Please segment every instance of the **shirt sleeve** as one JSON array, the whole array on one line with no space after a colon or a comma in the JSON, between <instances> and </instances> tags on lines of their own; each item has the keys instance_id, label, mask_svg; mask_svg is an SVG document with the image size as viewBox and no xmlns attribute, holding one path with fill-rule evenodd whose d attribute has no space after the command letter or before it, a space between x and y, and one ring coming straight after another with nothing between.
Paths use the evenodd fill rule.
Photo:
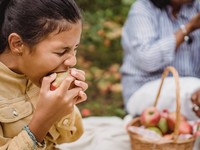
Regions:
<instances>
[{"instance_id":1,"label":"shirt sleeve","mask_svg":"<svg viewBox=\"0 0 200 150\"><path fill-rule=\"evenodd\" d=\"M134 62L134 67L135 66L136 66L142 70L149 72L153 72L158 70L171 63L174 58L175 52L176 41L174 33L170 33L165 37L161 37L158 23L157 18L158 17L155 8L154 9L145 7L146 6L133 6L130 12L126 22L123 28L122 39L122 45L125 51L126 59L124 59L125 63L127 63L127 66L132 66L133 64L129 64ZM167 31L167 26L166 29Z\"/></svg>"},{"instance_id":2,"label":"shirt sleeve","mask_svg":"<svg viewBox=\"0 0 200 150\"><path fill-rule=\"evenodd\" d=\"M2 127L0 127L0 146L1 144L0 149L3 150L34 150L34 144L32 140L29 136L25 130L22 130L18 135L11 139L3 137ZM45 150L46 146L46 145L42 148L40 148L36 146L36 150Z\"/></svg>"},{"instance_id":3,"label":"shirt sleeve","mask_svg":"<svg viewBox=\"0 0 200 150\"><path fill-rule=\"evenodd\" d=\"M79 139L83 133L83 127L82 118L80 113L77 107L75 105L74 110L71 114L70 114L64 117L57 123L52 126L46 138L54 143L59 144L73 142Z\"/></svg>"}]
</instances>

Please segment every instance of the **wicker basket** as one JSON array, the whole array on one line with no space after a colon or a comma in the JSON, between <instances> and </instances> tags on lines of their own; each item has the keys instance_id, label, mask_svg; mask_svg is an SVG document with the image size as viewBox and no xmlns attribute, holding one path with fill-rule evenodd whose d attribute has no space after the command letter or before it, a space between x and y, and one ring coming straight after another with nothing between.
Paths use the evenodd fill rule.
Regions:
<instances>
[{"instance_id":1,"label":"wicker basket","mask_svg":"<svg viewBox=\"0 0 200 150\"><path fill-rule=\"evenodd\" d=\"M161 83L158 91L154 105L156 107L163 83L165 78L168 74L170 72L171 72L175 80L176 88L176 122L175 129L172 135L172 139L170 140L162 140L156 141L150 140L136 133L134 133L129 130L128 131L129 126L133 126L137 127L141 126L140 119L140 117L135 118L128 124L127 129L130 138L132 150L192 150L195 140L196 139L192 138L184 140L178 140L178 130L180 122L180 93L179 80L179 76L175 68L168 66L164 71L162 75Z\"/></svg>"}]
</instances>

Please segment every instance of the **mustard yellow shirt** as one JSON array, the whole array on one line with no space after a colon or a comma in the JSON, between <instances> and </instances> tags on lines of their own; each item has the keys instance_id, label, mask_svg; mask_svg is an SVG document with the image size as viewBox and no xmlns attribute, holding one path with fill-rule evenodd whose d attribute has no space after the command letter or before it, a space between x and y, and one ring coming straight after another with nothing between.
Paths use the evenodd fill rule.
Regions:
<instances>
[{"instance_id":1,"label":"mustard yellow shirt","mask_svg":"<svg viewBox=\"0 0 200 150\"><path fill-rule=\"evenodd\" d=\"M34 149L34 145L32 140L29 136L26 131L22 130L24 126L28 124L32 117L37 101L39 92L39 88L26 79L25 75L20 75L15 73L8 68L2 63L0 61L0 150L30 150ZM49 131L45 138L46 144L45 148L36 148L38 149L53 150L55 145L68 142L72 142L78 139L83 133L83 128L82 119L79 111L76 105L74 110L71 114L64 117L58 122L53 125Z\"/></svg>"}]
</instances>

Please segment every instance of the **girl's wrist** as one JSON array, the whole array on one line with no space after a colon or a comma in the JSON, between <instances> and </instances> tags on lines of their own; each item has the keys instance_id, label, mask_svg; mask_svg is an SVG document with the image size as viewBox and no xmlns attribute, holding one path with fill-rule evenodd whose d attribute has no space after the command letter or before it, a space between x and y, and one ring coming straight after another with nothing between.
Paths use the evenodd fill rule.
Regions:
<instances>
[{"instance_id":1,"label":"girl's wrist","mask_svg":"<svg viewBox=\"0 0 200 150\"><path fill-rule=\"evenodd\" d=\"M29 126L29 130L31 131L37 140L38 142L42 142L44 138L48 132L51 126L48 122L46 122L40 121L43 120L34 116L33 117L28 126Z\"/></svg>"},{"instance_id":2,"label":"girl's wrist","mask_svg":"<svg viewBox=\"0 0 200 150\"><path fill-rule=\"evenodd\" d=\"M30 130L28 125L26 125L25 127L24 125L23 131L24 129L32 140L34 145L34 150L36 150L36 147L43 148L44 148L46 144L44 139L42 142L38 142L35 136L31 131L32 130Z\"/></svg>"}]
</instances>

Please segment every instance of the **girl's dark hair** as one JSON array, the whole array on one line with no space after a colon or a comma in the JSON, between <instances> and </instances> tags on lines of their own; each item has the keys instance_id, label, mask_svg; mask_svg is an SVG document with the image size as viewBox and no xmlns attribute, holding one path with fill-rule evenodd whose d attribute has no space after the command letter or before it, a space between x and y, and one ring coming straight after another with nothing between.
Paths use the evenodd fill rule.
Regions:
<instances>
[{"instance_id":1,"label":"girl's dark hair","mask_svg":"<svg viewBox=\"0 0 200 150\"><path fill-rule=\"evenodd\" d=\"M31 46L38 43L41 39L53 32L54 30L59 29L59 32L66 30L70 26L65 22L73 23L77 23L82 18L81 15L80 10L74 0L0 0L0 54L4 51L8 43L8 37L12 32L16 33L20 35L24 42Z\"/></svg>"},{"instance_id":2,"label":"girl's dark hair","mask_svg":"<svg viewBox=\"0 0 200 150\"><path fill-rule=\"evenodd\" d=\"M150 0L155 6L161 9L167 8L165 7L170 4L170 0Z\"/></svg>"}]
</instances>

